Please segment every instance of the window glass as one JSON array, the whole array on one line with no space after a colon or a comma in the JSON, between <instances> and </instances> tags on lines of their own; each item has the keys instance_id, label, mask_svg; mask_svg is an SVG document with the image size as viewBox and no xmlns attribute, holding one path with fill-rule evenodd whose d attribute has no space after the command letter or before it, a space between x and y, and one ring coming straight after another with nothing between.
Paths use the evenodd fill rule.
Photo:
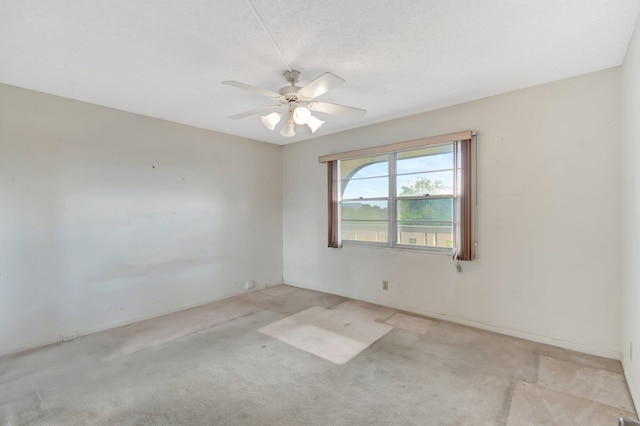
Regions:
<instances>
[{"instance_id":1,"label":"window glass","mask_svg":"<svg viewBox=\"0 0 640 426\"><path fill-rule=\"evenodd\" d=\"M403 222L399 221L397 225L398 231L397 240L400 245L412 245L429 247L452 248L454 239L453 223L449 222L433 223L427 223L417 224L413 222Z\"/></svg>"},{"instance_id":2,"label":"window glass","mask_svg":"<svg viewBox=\"0 0 640 426\"><path fill-rule=\"evenodd\" d=\"M338 194L340 225L340 236L342 241L359 242L390 247L399 246L405 247L409 246L436 251L450 252L455 245L457 225L453 218L458 216L459 191L460 167L454 163L460 158L454 155L454 142L422 148L380 155L342 160L338 160L339 180Z\"/></svg>"},{"instance_id":3,"label":"window glass","mask_svg":"<svg viewBox=\"0 0 640 426\"><path fill-rule=\"evenodd\" d=\"M369 242L388 243L388 221L347 221L343 220L341 231L343 240L360 241Z\"/></svg>"},{"instance_id":4,"label":"window glass","mask_svg":"<svg viewBox=\"0 0 640 426\"><path fill-rule=\"evenodd\" d=\"M398 174L414 173L427 171L448 170L453 169L454 161L453 148L452 144L423 148L418 150L406 151L397 153L396 172Z\"/></svg>"},{"instance_id":5,"label":"window glass","mask_svg":"<svg viewBox=\"0 0 640 426\"><path fill-rule=\"evenodd\" d=\"M422 199L402 200L397 200L397 211L398 221L453 221L453 198L442 198L442 199L420 200Z\"/></svg>"},{"instance_id":6,"label":"window glass","mask_svg":"<svg viewBox=\"0 0 640 426\"><path fill-rule=\"evenodd\" d=\"M383 176L388 176L388 155L379 155L381 156L365 157L340 161L340 176L342 180L356 179L363 178Z\"/></svg>"},{"instance_id":7,"label":"window glass","mask_svg":"<svg viewBox=\"0 0 640 426\"><path fill-rule=\"evenodd\" d=\"M341 205L341 218L344 220L388 220L388 215L387 200L383 201L350 202L343 202Z\"/></svg>"},{"instance_id":8,"label":"window glass","mask_svg":"<svg viewBox=\"0 0 640 426\"><path fill-rule=\"evenodd\" d=\"M357 179L342 182L343 191L342 198L347 199L376 198L384 198L388 196L388 187L389 189L388 177L381 177L377 178Z\"/></svg>"},{"instance_id":9,"label":"window glass","mask_svg":"<svg viewBox=\"0 0 640 426\"><path fill-rule=\"evenodd\" d=\"M440 195L452 195L454 190L453 175L453 169L446 171L442 171L400 175L397 178L396 183L397 191L396 193L398 197L409 196Z\"/></svg>"}]
</instances>

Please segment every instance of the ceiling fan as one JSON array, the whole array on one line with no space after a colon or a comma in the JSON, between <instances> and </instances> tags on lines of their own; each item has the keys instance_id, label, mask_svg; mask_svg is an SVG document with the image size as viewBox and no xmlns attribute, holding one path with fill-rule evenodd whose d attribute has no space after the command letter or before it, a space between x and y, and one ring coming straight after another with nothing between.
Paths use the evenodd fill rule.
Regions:
<instances>
[{"instance_id":1,"label":"ceiling fan","mask_svg":"<svg viewBox=\"0 0 640 426\"><path fill-rule=\"evenodd\" d=\"M276 93L236 81L223 81L222 83L268 97L279 103L255 109L228 117L232 119L238 119L254 115L262 114L261 121L269 130L273 130L280 121L282 116L277 110L287 106L286 121L280 132L285 137L295 136L295 125L305 125L314 133L325 122L312 115L311 111L331 114L342 115L356 118L364 115L367 110L327 102L315 101L315 98L344 83L343 79L329 72L323 74L303 87L295 86L302 74L296 70L289 70L282 73L291 86L284 86Z\"/></svg>"}]
</instances>

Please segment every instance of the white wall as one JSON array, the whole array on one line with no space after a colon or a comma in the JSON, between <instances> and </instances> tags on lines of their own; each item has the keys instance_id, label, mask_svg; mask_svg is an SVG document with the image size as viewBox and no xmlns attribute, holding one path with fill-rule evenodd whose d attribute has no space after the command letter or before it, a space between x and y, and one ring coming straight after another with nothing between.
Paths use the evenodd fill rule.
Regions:
<instances>
[{"instance_id":1,"label":"white wall","mask_svg":"<svg viewBox=\"0 0 640 426\"><path fill-rule=\"evenodd\" d=\"M622 69L623 125L623 220L623 319L622 360L628 383L635 401L636 407L640 408L640 218L640 60L640 20L636 26ZM633 360L630 356L630 346L633 342Z\"/></svg>"},{"instance_id":2,"label":"white wall","mask_svg":"<svg viewBox=\"0 0 640 426\"><path fill-rule=\"evenodd\" d=\"M245 280L254 280L260 285L282 283L281 147L158 120L0 84L0 354L57 341L59 334L72 333L82 334L216 300L243 292Z\"/></svg>"},{"instance_id":3,"label":"white wall","mask_svg":"<svg viewBox=\"0 0 640 426\"><path fill-rule=\"evenodd\" d=\"M620 200L620 69L616 68L329 136L286 146L283 151L284 282L313 288L590 353L615 358L620 356L621 259ZM457 273L449 256L395 250L354 247L326 248L326 169L317 159L321 155L469 129L478 131L479 260L463 264L463 273ZM381 280L389 280L390 290L382 291Z\"/></svg>"}]
</instances>

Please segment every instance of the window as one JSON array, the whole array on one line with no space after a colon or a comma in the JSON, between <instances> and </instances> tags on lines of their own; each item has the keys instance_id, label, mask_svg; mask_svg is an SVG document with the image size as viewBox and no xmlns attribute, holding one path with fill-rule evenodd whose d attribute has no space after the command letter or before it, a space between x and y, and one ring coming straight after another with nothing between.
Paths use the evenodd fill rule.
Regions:
<instances>
[{"instance_id":1,"label":"window","mask_svg":"<svg viewBox=\"0 0 640 426\"><path fill-rule=\"evenodd\" d=\"M368 157L347 160L338 160L338 165L340 188L340 233L342 241L363 241L377 243L389 243L389 225L390 221L389 212L389 187L390 183L389 174L389 160L387 155Z\"/></svg>"},{"instance_id":2,"label":"window","mask_svg":"<svg viewBox=\"0 0 640 426\"><path fill-rule=\"evenodd\" d=\"M329 165L329 247L340 247L342 243L349 244L407 248L456 254L462 260L471 260L472 232L471 207L471 131L449 135L320 157Z\"/></svg>"}]
</instances>

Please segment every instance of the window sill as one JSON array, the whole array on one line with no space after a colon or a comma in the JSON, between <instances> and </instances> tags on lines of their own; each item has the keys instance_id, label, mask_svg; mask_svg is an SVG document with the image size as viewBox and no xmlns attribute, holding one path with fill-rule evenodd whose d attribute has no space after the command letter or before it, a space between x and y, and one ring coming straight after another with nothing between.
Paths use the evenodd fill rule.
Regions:
<instances>
[{"instance_id":1,"label":"window sill","mask_svg":"<svg viewBox=\"0 0 640 426\"><path fill-rule=\"evenodd\" d=\"M342 247L357 248L369 248L382 250L397 251L402 251L418 253L452 256L453 256L453 249L445 248L440 249L434 248L426 248L414 247L406 245L392 246L378 244L372 243L368 244L349 241L342 241Z\"/></svg>"}]
</instances>

